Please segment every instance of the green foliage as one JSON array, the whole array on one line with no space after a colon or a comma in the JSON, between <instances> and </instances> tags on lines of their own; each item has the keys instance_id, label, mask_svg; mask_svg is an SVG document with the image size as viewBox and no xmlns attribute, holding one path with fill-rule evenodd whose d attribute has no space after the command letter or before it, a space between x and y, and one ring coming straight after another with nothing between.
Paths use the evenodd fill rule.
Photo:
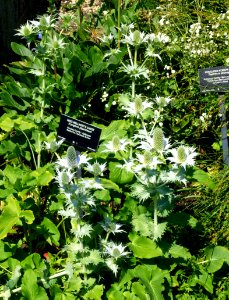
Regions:
<instances>
[{"instance_id":1,"label":"green foliage","mask_svg":"<svg viewBox=\"0 0 229 300\"><path fill-rule=\"evenodd\" d=\"M1 297L5 299L105 299L227 299L229 288L228 278L229 253L227 248L228 228L228 172L226 168L213 177L212 161L220 164L219 124L217 95L199 95L198 68L228 63L228 51L226 45L228 13L224 5L211 6L209 1L205 1L206 12L200 2L178 1L127 1L103 1L99 10L86 15L83 11L86 0L66 5L65 9L75 13L59 15L57 19L49 15L40 16L17 29L17 35L24 39L24 44L12 42L12 50L21 58L7 66L8 74L1 76L0 95L0 104L2 111L0 118L0 157L1 161L0 180L0 265ZM102 129L100 144L97 153L80 152L56 138L61 113L95 124ZM188 206L189 212L182 210L189 198L193 201ZM198 165L194 166L198 149ZM50 0L51 10L55 4Z\"/></svg>"}]
</instances>

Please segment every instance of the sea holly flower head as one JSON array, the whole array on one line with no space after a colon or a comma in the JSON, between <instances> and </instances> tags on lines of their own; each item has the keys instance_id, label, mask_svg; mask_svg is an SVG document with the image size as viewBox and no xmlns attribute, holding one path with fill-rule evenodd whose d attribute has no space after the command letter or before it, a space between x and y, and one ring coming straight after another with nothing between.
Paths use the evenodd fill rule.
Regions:
<instances>
[{"instance_id":1,"label":"sea holly flower head","mask_svg":"<svg viewBox=\"0 0 229 300\"><path fill-rule=\"evenodd\" d=\"M113 271L112 272L116 275L114 276L117 276L118 270L118 266L115 262L113 258L107 258L105 261L106 264L109 269Z\"/></svg>"},{"instance_id":2,"label":"sea holly flower head","mask_svg":"<svg viewBox=\"0 0 229 300\"><path fill-rule=\"evenodd\" d=\"M92 164L88 163L87 162L87 166L84 169L91 173L96 177L102 175L103 173L106 169L106 163L102 164L101 164L96 161L96 162Z\"/></svg>"},{"instance_id":3,"label":"sea holly flower head","mask_svg":"<svg viewBox=\"0 0 229 300\"><path fill-rule=\"evenodd\" d=\"M158 95L155 99L155 101L160 108L162 108L166 106L171 102L171 98L169 97L158 97Z\"/></svg>"},{"instance_id":4,"label":"sea holly flower head","mask_svg":"<svg viewBox=\"0 0 229 300\"><path fill-rule=\"evenodd\" d=\"M120 71L122 71L129 75L131 79L138 79L139 77L143 77L147 79L149 78L149 73L150 73L149 69L142 65L143 66L138 65L134 65L130 64L126 65L122 63L122 66L120 67Z\"/></svg>"},{"instance_id":5,"label":"sea holly flower head","mask_svg":"<svg viewBox=\"0 0 229 300\"><path fill-rule=\"evenodd\" d=\"M14 35L20 36L24 38L28 38L32 35L36 33L34 30L34 27L30 22L26 21L28 22L25 25L21 25L19 29L17 29L17 33Z\"/></svg>"},{"instance_id":6,"label":"sea holly flower head","mask_svg":"<svg viewBox=\"0 0 229 300\"><path fill-rule=\"evenodd\" d=\"M73 179L75 175L75 173L73 173L69 170L71 169L63 170L56 169L57 175L56 174L55 178L58 183L60 187L61 188L65 186L66 185L70 184L70 183Z\"/></svg>"},{"instance_id":7,"label":"sea holly flower head","mask_svg":"<svg viewBox=\"0 0 229 300\"><path fill-rule=\"evenodd\" d=\"M160 127L156 127L152 132L153 133L149 133L144 130L139 130L139 133L135 135L135 138L140 140L138 148L144 150L150 151L155 150L161 155L168 150L171 146L169 143L169 139L164 137L164 135L163 131Z\"/></svg>"},{"instance_id":8,"label":"sea holly flower head","mask_svg":"<svg viewBox=\"0 0 229 300\"><path fill-rule=\"evenodd\" d=\"M137 30L133 31L131 31L127 34L124 34L124 38L121 41L122 43L134 46L140 46L142 44L147 42L147 35L143 32L141 32Z\"/></svg>"},{"instance_id":9,"label":"sea holly flower head","mask_svg":"<svg viewBox=\"0 0 229 300\"><path fill-rule=\"evenodd\" d=\"M130 143L126 138L122 138L120 139L118 135L114 135L112 139L112 140L107 143L106 142L105 148L106 146L105 150L102 151L105 152L113 152L115 153L119 151L127 151L127 150L126 146L130 144Z\"/></svg>"},{"instance_id":10,"label":"sea holly flower head","mask_svg":"<svg viewBox=\"0 0 229 300\"><path fill-rule=\"evenodd\" d=\"M121 257L127 256L130 252L126 251L125 250L126 246L124 246L120 243L119 245L114 243L115 242L111 242L106 245L105 246L105 254L107 254L113 258L113 259L117 260Z\"/></svg>"},{"instance_id":11,"label":"sea holly flower head","mask_svg":"<svg viewBox=\"0 0 229 300\"><path fill-rule=\"evenodd\" d=\"M56 163L58 166L63 168L68 169L80 168L83 165L88 163L89 159L86 155L82 154L81 155L78 151L77 152L73 146L69 146L67 150L67 154L66 157L58 159Z\"/></svg>"},{"instance_id":12,"label":"sea holly flower head","mask_svg":"<svg viewBox=\"0 0 229 300\"><path fill-rule=\"evenodd\" d=\"M153 45L148 45L147 49L146 47L145 56L148 57L155 57L162 61L161 56L159 54L155 53L155 49L154 49Z\"/></svg>"},{"instance_id":13,"label":"sea holly flower head","mask_svg":"<svg viewBox=\"0 0 229 300\"><path fill-rule=\"evenodd\" d=\"M133 116L137 116L142 115L143 112L148 108L152 108L152 104L142 99L144 98L140 95L136 95L134 99L126 102L124 102L124 104L122 107L122 109L127 111L128 115Z\"/></svg>"},{"instance_id":14,"label":"sea holly flower head","mask_svg":"<svg viewBox=\"0 0 229 300\"><path fill-rule=\"evenodd\" d=\"M65 140L63 137L62 139L58 141L54 140L50 142L44 142L46 150L50 151L52 153L56 152Z\"/></svg>"},{"instance_id":15,"label":"sea holly flower head","mask_svg":"<svg viewBox=\"0 0 229 300\"><path fill-rule=\"evenodd\" d=\"M143 154L139 153L136 154L136 159L137 165L134 167L134 171L138 173L140 171L143 169L156 169L158 165L163 163L163 161L157 156L153 155L151 151L147 151L146 149Z\"/></svg>"},{"instance_id":16,"label":"sea holly flower head","mask_svg":"<svg viewBox=\"0 0 229 300\"><path fill-rule=\"evenodd\" d=\"M47 39L47 43L46 43L48 51L48 52L52 53L58 50L66 48L65 47L66 43L65 43L63 38L59 37L56 33L52 33L54 34L48 36Z\"/></svg>"},{"instance_id":17,"label":"sea holly flower head","mask_svg":"<svg viewBox=\"0 0 229 300\"><path fill-rule=\"evenodd\" d=\"M181 145L178 148L172 149L170 151L172 155L173 156L166 158L170 161L185 168L188 166L194 166L195 162L194 158L199 154L196 151L195 153L195 148Z\"/></svg>"},{"instance_id":18,"label":"sea holly flower head","mask_svg":"<svg viewBox=\"0 0 229 300\"><path fill-rule=\"evenodd\" d=\"M100 223L103 228L106 232L115 234L117 233L126 232L120 228L124 225L112 222L108 219L106 217L105 221Z\"/></svg>"}]
</instances>

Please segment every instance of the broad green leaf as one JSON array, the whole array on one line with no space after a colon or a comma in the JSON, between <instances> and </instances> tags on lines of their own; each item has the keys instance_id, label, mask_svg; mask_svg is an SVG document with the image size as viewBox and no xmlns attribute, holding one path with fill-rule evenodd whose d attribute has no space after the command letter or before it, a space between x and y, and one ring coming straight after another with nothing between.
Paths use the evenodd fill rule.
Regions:
<instances>
[{"instance_id":1,"label":"broad green leaf","mask_svg":"<svg viewBox=\"0 0 229 300\"><path fill-rule=\"evenodd\" d=\"M23 210L22 212L21 210L20 217L21 218L25 218L26 223L28 224L32 224L35 218L33 212L34 211L28 210Z\"/></svg>"},{"instance_id":2,"label":"broad green leaf","mask_svg":"<svg viewBox=\"0 0 229 300\"><path fill-rule=\"evenodd\" d=\"M195 282L199 284L205 288L208 292L212 294L213 292L212 275L203 270L200 270L201 273L196 274L192 279L192 283L196 283Z\"/></svg>"},{"instance_id":3,"label":"broad green leaf","mask_svg":"<svg viewBox=\"0 0 229 300\"><path fill-rule=\"evenodd\" d=\"M95 74L97 74L103 71L104 70L106 70L107 66L108 65L104 62L101 62L97 64L92 66L86 73L84 77L84 79L85 79Z\"/></svg>"},{"instance_id":4,"label":"broad green leaf","mask_svg":"<svg viewBox=\"0 0 229 300\"><path fill-rule=\"evenodd\" d=\"M162 251L157 245L155 242L146 237L140 237L136 235L132 234L130 234L129 237L131 241L132 242L128 244L128 246L132 252L133 250L134 256L135 256L139 258L148 258L148 259L160 256L162 256Z\"/></svg>"},{"instance_id":5,"label":"broad green leaf","mask_svg":"<svg viewBox=\"0 0 229 300\"><path fill-rule=\"evenodd\" d=\"M109 179L114 182L118 184L126 184L130 183L133 179L134 178L134 174L125 170L123 167L122 169L120 163L111 162L110 164L109 162L109 171L110 169Z\"/></svg>"},{"instance_id":6,"label":"broad green leaf","mask_svg":"<svg viewBox=\"0 0 229 300\"><path fill-rule=\"evenodd\" d=\"M201 169L194 167L195 168L190 168L187 172L187 178L191 181L196 181L202 185L204 185L213 190L214 190L216 186L210 175L206 172Z\"/></svg>"},{"instance_id":7,"label":"broad green leaf","mask_svg":"<svg viewBox=\"0 0 229 300\"><path fill-rule=\"evenodd\" d=\"M60 233L58 229L54 223L49 219L45 217L41 224L37 227L39 233L44 236L44 237L46 240L50 245L54 244L58 246L59 245Z\"/></svg>"},{"instance_id":8,"label":"broad green leaf","mask_svg":"<svg viewBox=\"0 0 229 300\"><path fill-rule=\"evenodd\" d=\"M156 266L148 265L138 265L134 270L135 276L140 279L141 283L144 285L146 290L150 297L150 299L157 300L164 300L162 293L164 289L164 275L163 271Z\"/></svg>"},{"instance_id":9,"label":"broad green leaf","mask_svg":"<svg viewBox=\"0 0 229 300\"><path fill-rule=\"evenodd\" d=\"M0 128L5 131L8 132L10 132L14 126L14 120L10 118L7 116L3 118L0 122Z\"/></svg>"},{"instance_id":10,"label":"broad green leaf","mask_svg":"<svg viewBox=\"0 0 229 300\"><path fill-rule=\"evenodd\" d=\"M6 259L10 257L14 254L13 248L15 248L16 251L16 248L14 244L10 244L2 241L0 241L0 261L4 261Z\"/></svg>"},{"instance_id":11,"label":"broad green leaf","mask_svg":"<svg viewBox=\"0 0 229 300\"><path fill-rule=\"evenodd\" d=\"M101 178L101 182L104 188L110 190L116 190L114 191L120 192L122 191L117 184L110 180L109 179Z\"/></svg>"},{"instance_id":12,"label":"broad green leaf","mask_svg":"<svg viewBox=\"0 0 229 300\"><path fill-rule=\"evenodd\" d=\"M191 258L191 255L187 248L184 247L179 245L174 244L174 246L173 244L169 250L169 253L172 257L177 258L181 257L182 258L186 260Z\"/></svg>"},{"instance_id":13,"label":"broad green leaf","mask_svg":"<svg viewBox=\"0 0 229 300\"><path fill-rule=\"evenodd\" d=\"M114 135L118 135L121 139L126 134L126 130L123 129L126 129L128 125L127 121L123 120L114 120L116 121L112 121L110 125L107 128L103 129L100 137L101 142L103 140L111 140Z\"/></svg>"},{"instance_id":14,"label":"broad green leaf","mask_svg":"<svg viewBox=\"0 0 229 300\"><path fill-rule=\"evenodd\" d=\"M8 203L7 204L4 208L2 213L0 216L0 239L2 239L7 236L7 235L15 224L17 223L20 217L20 213L21 211L18 201L14 198L12 197L8 199Z\"/></svg>"},{"instance_id":15,"label":"broad green leaf","mask_svg":"<svg viewBox=\"0 0 229 300\"><path fill-rule=\"evenodd\" d=\"M134 282L132 285L132 291L140 298L138 299L145 300L150 300L150 298L148 294L146 292L145 288L142 284L138 282Z\"/></svg>"},{"instance_id":16,"label":"broad green leaf","mask_svg":"<svg viewBox=\"0 0 229 300\"><path fill-rule=\"evenodd\" d=\"M21 56L29 57L33 57L33 52L26 47L24 45L13 42L11 42L11 47L13 51L17 54Z\"/></svg>"},{"instance_id":17,"label":"broad green leaf","mask_svg":"<svg viewBox=\"0 0 229 300\"><path fill-rule=\"evenodd\" d=\"M220 246L208 246L205 250L206 260L208 261L207 266L207 270L209 273L213 273L219 270L222 266L225 261L229 266L229 251L226 247Z\"/></svg>"},{"instance_id":18,"label":"broad green leaf","mask_svg":"<svg viewBox=\"0 0 229 300\"><path fill-rule=\"evenodd\" d=\"M102 285L96 285L84 295L84 299L93 300L101 300L102 298L104 286Z\"/></svg>"},{"instance_id":19,"label":"broad green leaf","mask_svg":"<svg viewBox=\"0 0 229 300\"><path fill-rule=\"evenodd\" d=\"M28 130L32 128L36 128L36 126L33 122L25 120L24 118L20 117L16 120L15 119L15 124L17 124L17 127L22 131Z\"/></svg>"},{"instance_id":20,"label":"broad green leaf","mask_svg":"<svg viewBox=\"0 0 229 300\"><path fill-rule=\"evenodd\" d=\"M55 293L55 297L54 300L75 300L77 299L76 296L75 296L69 292L61 292L56 294Z\"/></svg>"},{"instance_id":21,"label":"broad green leaf","mask_svg":"<svg viewBox=\"0 0 229 300\"><path fill-rule=\"evenodd\" d=\"M23 298L21 299L28 300L48 300L48 297L43 287L38 286L37 281L37 277L35 273L32 269L27 269L25 272L23 277L22 280L21 290Z\"/></svg>"},{"instance_id":22,"label":"broad green leaf","mask_svg":"<svg viewBox=\"0 0 229 300\"><path fill-rule=\"evenodd\" d=\"M110 194L108 190L98 190L100 191L96 191L94 194L95 198L102 201L109 201L111 199Z\"/></svg>"},{"instance_id":23,"label":"broad green leaf","mask_svg":"<svg viewBox=\"0 0 229 300\"><path fill-rule=\"evenodd\" d=\"M15 108L19 110L23 111L30 105L27 102L19 98L18 97L17 101L15 100L14 100L13 96L6 91L4 91L0 93L0 98L1 98L0 102L0 106L7 106Z\"/></svg>"}]
</instances>

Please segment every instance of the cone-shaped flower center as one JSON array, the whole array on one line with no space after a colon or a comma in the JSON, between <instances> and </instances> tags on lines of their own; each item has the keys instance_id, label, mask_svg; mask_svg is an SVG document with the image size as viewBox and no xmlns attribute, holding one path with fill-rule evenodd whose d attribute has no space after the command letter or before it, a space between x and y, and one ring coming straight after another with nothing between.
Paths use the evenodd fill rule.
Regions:
<instances>
[{"instance_id":1,"label":"cone-shaped flower center","mask_svg":"<svg viewBox=\"0 0 229 300\"><path fill-rule=\"evenodd\" d=\"M121 145L120 144L120 140L118 136L117 135L113 137L112 140L113 149L117 151L119 150Z\"/></svg>"},{"instance_id":2,"label":"cone-shaped flower center","mask_svg":"<svg viewBox=\"0 0 229 300\"><path fill-rule=\"evenodd\" d=\"M177 158L179 163L182 163L186 161L187 157L187 155L184 147L183 146L179 146L177 150Z\"/></svg>"},{"instance_id":3,"label":"cone-shaped flower center","mask_svg":"<svg viewBox=\"0 0 229 300\"><path fill-rule=\"evenodd\" d=\"M136 97L135 100L134 105L135 103L135 110L137 114L142 112L144 108L143 105L141 97Z\"/></svg>"},{"instance_id":4,"label":"cone-shaped flower center","mask_svg":"<svg viewBox=\"0 0 229 300\"><path fill-rule=\"evenodd\" d=\"M152 159L152 153L151 155L150 151L145 151L144 154L144 161L145 165L149 165L151 163Z\"/></svg>"},{"instance_id":5,"label":"cone-shaped flower center","mask_svg":"<svg viewBox=\"0 0 229 300\"><path fill-rule=\"evenodd\" d=\"M68 147L67 152L67 157L68 165L72 168L76 166L77 164L77 154L75 148L73 146L69 146L71 147Z\"/></svg>"},{"instance_id":6,"label":"cone-shaped flower center","mask_svg":"<svg viewBox=\"0 0 229 300\"><path fill-rule=\"evenodd\" d=\"M162 129L158 127L159 128L155 128L153 134L153 146L158 152L162 152L164 148L164 135Z\"/></svg>"}]
</instances>

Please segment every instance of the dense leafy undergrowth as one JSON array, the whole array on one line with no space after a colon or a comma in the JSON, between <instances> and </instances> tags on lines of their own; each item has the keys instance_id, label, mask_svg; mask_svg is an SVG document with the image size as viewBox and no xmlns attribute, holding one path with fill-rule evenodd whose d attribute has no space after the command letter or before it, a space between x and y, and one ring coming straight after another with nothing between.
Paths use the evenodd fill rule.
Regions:
<instances>
[{"instance_id":1,"label":"dense leafy undergrowth","mask_svg":"<svg viewBox=\"0 0 229 300\"><path fill-rule=\"evenodd\" d=\"M44 15L20 27L16 34L22 38L22 43L12 42L12 49L18 56L18 60L6 66L1 76L0 97L1 112L0 123L0 157L1 161L0 180L1 213L0 218L0 276L1 288L0 297L4 299L96 299L227 299L229 293L228 270L229 259L228 240L228 168L222 164L218 94L199 94L198 69L228 64L228 23L229 13L223 4L211 5L212 1L196 1L192 3L181 1L157 2L145 1L104 1L100 10L84 18L77 5L68 7L69 14ZM90 123L102 129L99 146L95 152L75 147L58 137L57 131L62 114ZM227 108L228 95L224 94L224 101Z\"/></svg>"}]
</instances>

